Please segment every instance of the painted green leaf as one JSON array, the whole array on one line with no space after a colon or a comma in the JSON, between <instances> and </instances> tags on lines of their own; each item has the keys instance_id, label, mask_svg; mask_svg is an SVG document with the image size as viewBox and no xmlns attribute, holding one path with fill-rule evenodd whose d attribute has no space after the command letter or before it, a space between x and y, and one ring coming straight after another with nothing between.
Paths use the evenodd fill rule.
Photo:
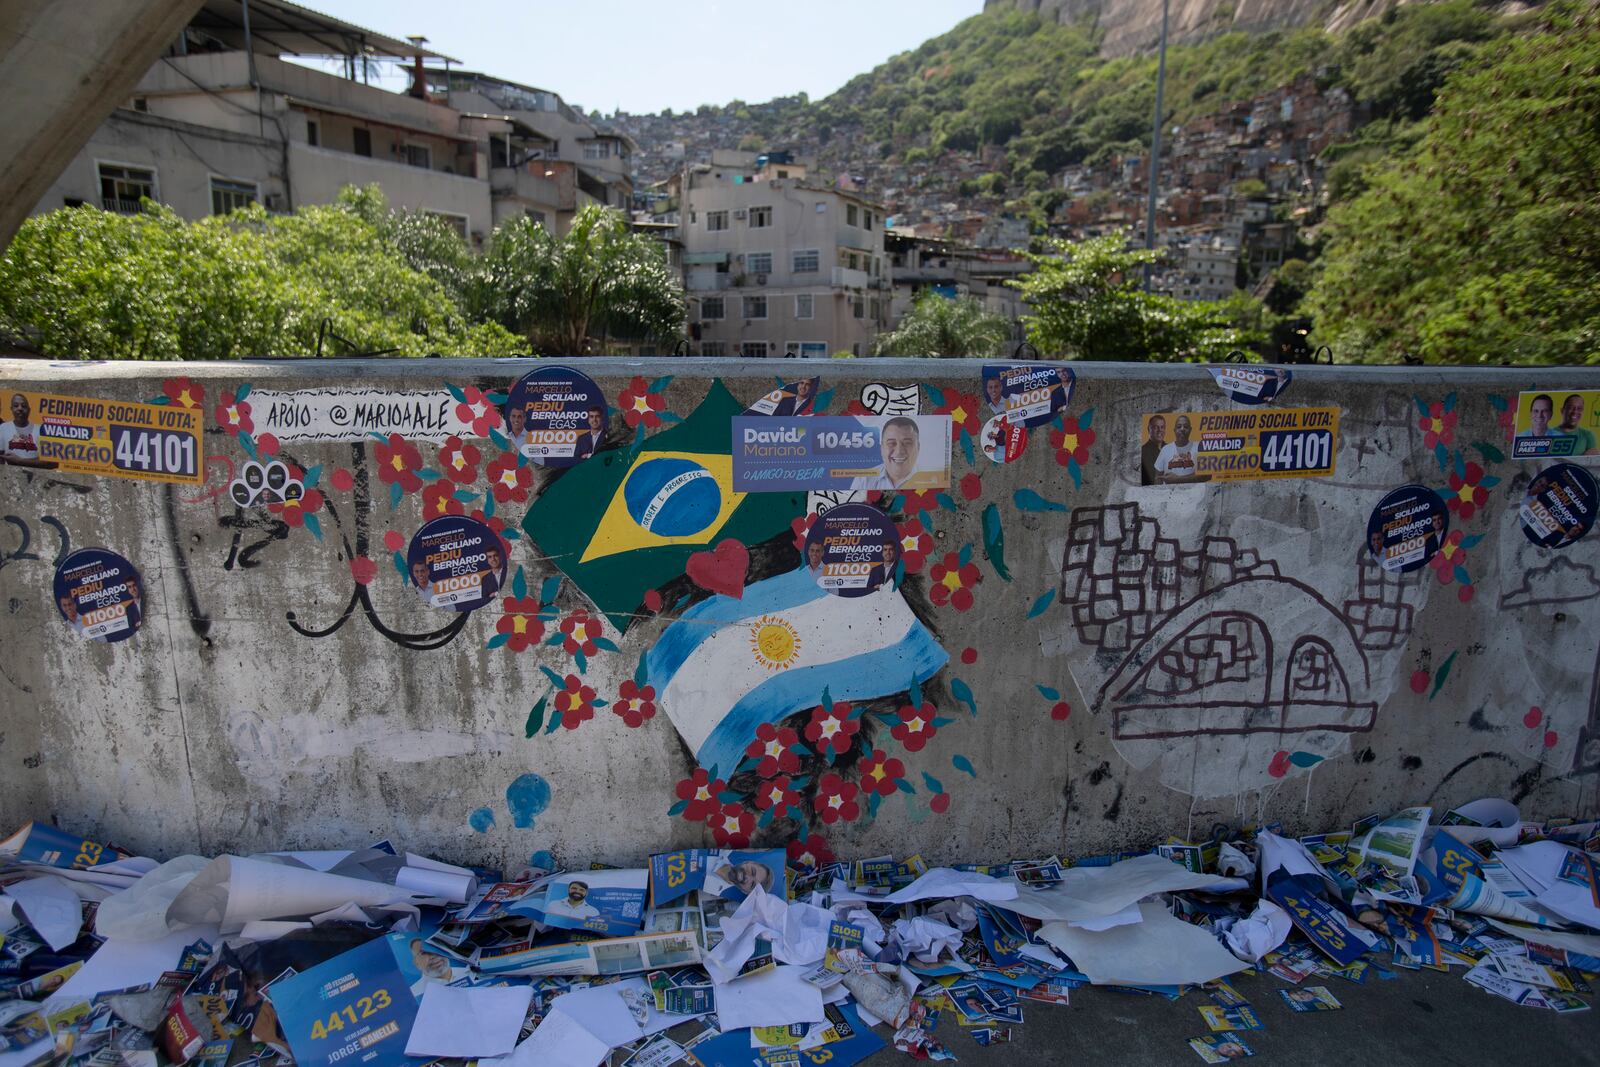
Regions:
<instances>
[{"instance_id":1,"label":"painted green leaf","mask_svg":"<svg viewBox=\"0 0 1600 1067\"><path fill-rule=\"evenodd\" d=\"M688 800L679 800L670 807L668 813L669 817L674 817L679 815L687 808Z\"/></svg>"},{"instance_id":2,"label":"painted green leaf","mask_svg":"<svg viewBox=\"0 0 1600 1067\"><path fill-rule=\"evenodd\" d=\"M914 794L916 791L912 785L904 778L897 778L895 781L896 788L903 793Z\"/></svg>"},{"instance_id":3,"label":"painted green leaf","mask_svg":"<svg viewBox=\"0 0 1600 1067\"><path fill-rule=\"evenodd\" d=\"M966 773L975 779L977 778L975 770L969 759L963 755L957 754L952 757L952 763L955 768Z\"/></svg>"},{"instance_id":4,"label":"painted green leaf","mask_svg":"<svg viewBox=\"0 0 1600 1067\"><path fill-rule=\"evenodd\" d=\"M526 598L527 594L527 585L523 567L519 565L514 574L511 587L513 597L520 600Z\"/></svg>"},{"instance_id":5,"label":"painted green leaf","mask_svg":"<svg viewBox=\"0 0 1600 1067\"><path fill-rule=\"evenodd\" d=\"M1069 510L1067 506L1044 498L1031 488L1024 488L1016 491L1013 496L1013 502L1018 510L1026 512L1065 512Z\"/></svg>"},{"instance_id":6,"label":"painted green leaf","mask_svg":"<svg viewBox=\"0 0 1600 1067\"><path fill-rule=\"evenodd\" d=\"M1324 757L1312 753L1301 751L1295 751L1289 755L1289 762L1299 768L1309 768L1323 761Z\"/></svg>"},{"instance_id":7,"label":"painted green leaf","mask_svg":"<svg viewBox=\"0 0 1600 1067\"><path fill-rule=\"evenodd\" d=\"M247 382L240 385L235 392L234 397L236 403L241 402L248 398L252 390L252 385Z\"/></svg>"},{"instance_id":8,"label":"painted green leaf","mask_svg":"<svg viewBox=\"0 0 1600 1067\"><path fill-rule=\"evenodd\" d=\"M949 685L952 695L956 700L966 705L975 718L978 714L978 710L970 687L961 678L951 677Z\"/></svg>"},{"instance_id":9,"label":"painted green leaf","mask_svg":"<svg viewBox=\"0 0 1600 1067\"><path fill-rule=\"evenodd\" d=\"M537 735L543 724L548 697L547 695L540 698L538 702L531 708L525 724L525 738L532 738Z\"/></svg>"},{"instance_id":10,"label":"painted green leaf","mask_svg":"<svg viewBox=\"0 0 1600 1067\"><path fill-rule=\"evenodd\" d=\"M507 644L510 638L510 633L497 633L489 639L485 646L488 649L497 649Z\"/></svg>"},{"instance_id":11,"label":"painted green leaf","mask_svg":"<svg viewBox=\"0 0 1600 1067\"><path fill-rule=\"evenodd\" d=\"M1052 588L1035 600L1027 614L1027 618L1032 619L1044 613L1056 599L1057 590Z\"/></svg>"},{"instance_id":12,"label":"painted green leaf","mask_svg":"<svg viewBox=\"0 0 1600 1067\"><path fill-rule=\"evenodd\" d=\"M937 794L945 792L941 782L932 776L928 772L924 771L922 775L925 784L930 791Z\"/></svg>"},{"instance_id":13,"label":"painted green leaf","mask_svg":"<svg viewBox=\"0 0 1600 1067\"><path fill-rule=\"evenodd\" d=\"M539 668L542 674L558 689L564 689L566 684L564 678L556 672L547 666L541 665Z\"/></svg>"},{"instance_id":14,"label":"painted green leaf","mask_svg":"<svg viewBox=\"0 0 1600 1067\"><path fill-rule=\"evenodd\" d=\"M1450 673L1457 655L1457 651L1452 651L1449 656L1445 659L1436 672L1433 686L1429 696L1430 701L1434 698L1444 685Z\"/></svg>"},{"instance_id":15,"label":"painted green leaf","mask_svg":"<svg viewBox=\"0 0 1600 1067\"><path fill-rule=\"evenodd\" d=\"M997 505L990 503L983 512L983 531L986 554L995 572L1006 582L1010 582L1012 578L1007 567L1004 554L1005 550L1004 533Z\"/></svg>"},{"instance_id":16,"label":"painted green leaf","mask_svg":"<svg viewBox=\"0 0 1600 1067\"><path fill-rule=\"evenodd\" d=\"M311 531L315 538L320 541L322 537L320 521L316 515L312 514L308 514L304 516L304 524L307 529Z\"/></svg>"},{"instance_id":17,"label":"painted green leaf","mask_svg":"<svg viewBox=\"0 0 1600 1067\"><path fill-rule=\"evenodd\" d=\"M1036 688L1045 699L1053 702L1061 700L1061 695L1059 691L1051 687L1036 684Z\"/></svg>"},{"instance_id":18,"label":"painted green leaf","mask_svg":"<svg viewBox=\"0 0 1600 1067\"><path fill-rule=\"evenodd\" d=\"M1078 418L1078 424L1081 429L1089 429L1092 425L1095 411L1092 407L1085 410Z\"/></svg>"},{"instance_id":19,"label":"painted green leaf","mask_svg":"<svg viewBox=\"0 0 1600 1067\"><path fill-rule=\"evenodd\" d=\"M550 714L548 723L545 729L545 735L553 734L561 725L563 717L559 707Z\"/></svg>"}]
</instances>

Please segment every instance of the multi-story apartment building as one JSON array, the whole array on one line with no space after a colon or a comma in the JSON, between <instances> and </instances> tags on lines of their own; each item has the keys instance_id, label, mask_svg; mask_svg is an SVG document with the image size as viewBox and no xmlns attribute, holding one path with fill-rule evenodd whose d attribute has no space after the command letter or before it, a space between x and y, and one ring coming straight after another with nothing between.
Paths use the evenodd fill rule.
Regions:
<instances>
[{"instance_id":1,"label":"multi-story apartment building","mask_svg":"<svg viewBox=\"0 0 1600 1067\"><path fill-rule=\"evenodd\" d=\"M691 332L697 355L816 357L841 351L868 355L874 337L888 325L892 290L884 240L885 216L882 207L859 194L808 181L806 166L782 154L757 157L746 153L716 152L712 163L687 166L669 185L678 205L678 239L681 244Z\"/></svg>"},{"instance_id":2,"label":"multi-story apartment building","mask_svg":"<svg viewBox=\"0 0 1600 1067\"><path fill-rule=\"evenodd\" d=\"M550 92L423 65L455 62L420 46L421 38L398 40L281 0L207 0L182 33L143 78L127 102L106 120L35 208L36 213L87 202L122 213L137 211L143 196L163 202L185 217L196 218L257 202L276 212L333 200L345 185L378 184L392 206L436 214L450 221L465 238L480 244L504 218L526 214L562 233L579 207L594 201L626 209L632 200L627 138L597 129ZM375 63L398 64L408 75L408 90L397 93L364 80ZM292 60L337 59L345 77Z\"/></svg>"}]
</instances>

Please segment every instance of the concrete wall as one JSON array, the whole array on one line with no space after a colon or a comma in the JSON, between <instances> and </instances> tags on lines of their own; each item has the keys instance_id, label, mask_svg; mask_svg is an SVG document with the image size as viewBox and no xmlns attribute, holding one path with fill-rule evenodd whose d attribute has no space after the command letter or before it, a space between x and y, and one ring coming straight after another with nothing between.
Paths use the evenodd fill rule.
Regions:
<instances>
[{"instance_id":1,"label":"concrete wall","mask_svg":"<svg viewBox=\"0 0 1600 1067\"><path fill-rule=\"evenodd\" d=\"M859 746L828 767L809 746L790 777L808 825L838 855L923 852L932 861L1100 851L1257 819L1281 819L1294 832L1343 826L1371 811L1507 795L1530 817L1596 815L1600 532L1558 551L1535 548L1518 529L1517 508L1536 466L1510 460L1498 404L1526 389L1600 388L1595 370L1302 369L1277 406L1336 406L1341 413L1335 477L1145 488L1139 485L1140 414L1234 409L1201 368L1086 364L1060 429L1040 428L1012 465L955 448L953 488L906 508L928 532L900 593L949 658L921 690L937 716L933 737L899 726L909 678L863 671ZM499 602L463 616L426 607L401 583L391 550L452 497L426 484L393 500L371 440L284 442L279 458L319 473L313 524L231 502L227 484L248 460L241 439L220 430L218 402L250 383L256 444L264 449L269 389L504 390L532 363L438 360L128 365L0 362L0 397L19 387L98 398L152 399L183 377L204 389L206 484L182 486L0 468L0 827L39 817L152 854L348 844L384 836L445 856L513 864L544 848L571 862L632 860L649 851L712 840L713 832L672 809L695 792L694 761L673 723L720 715L741 662L699 678L706 699L675 707L660 692L636 727L605 705L527 737L531 708L546 728L557 702L545 669L616 705L667 627L713 588L740 588L798 566L791 527L808 505L783 497L731 547L715 532L702 543L618 551L608 580L564 578L605 500L580 489L554 514L539 509L631 458L636 431L614 410L601 454L563 473L511 474L494 518L531 528L510 544L531 598L553 599L543 641L645 581L581 661L559 643L493 647L504 617ZM770 362L583 360L616 409L641 407L690 421L639 429L647 452L654 438L750 402L774 384ZM1390 489L1415 481L1449 494L1458 448L1487 501L1451 515L1456 566L1386 577L1362 551L1369 512ZM92 544L126 554L144 573L146 625L130 640L108 645L76 640L51 603L52 564L68 550ZM860 360L820 365L830 412L855 404L951 411L959 425L978 404L977 362ZM814 797L831 772L858 788L877 749L906 786L827 825L815 817ZM740 771L731 783L758 841L790 841L797 826L787 815L759 826L760 768ZM1321 706L1290 707L1277 697L1306 667L1338 680ZM482 439L464 510L482 509L493 443ZM1444 452L1418 422L1437 403ZM1139 699L1166 670L1170 705ZM441 470L439 445L417 441L423 467Z\"/></svg>"}]
</instances>

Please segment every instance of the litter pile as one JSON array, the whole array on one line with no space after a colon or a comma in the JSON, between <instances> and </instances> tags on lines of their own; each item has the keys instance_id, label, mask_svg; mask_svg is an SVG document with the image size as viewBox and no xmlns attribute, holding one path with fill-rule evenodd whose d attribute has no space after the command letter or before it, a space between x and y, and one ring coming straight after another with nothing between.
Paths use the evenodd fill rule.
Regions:
<instances>
[{"instance_id":1,"label":"litter pile","mask_svg":"<svg viewBox=\"0 0 1600 1067\"><path fill-rule=\"evenodd\" d=\"M1432 821L1429 807L1363 820L1349 831L1289 839L1274 825L1205 843L1170 842L1150 852L948 868L885 857L797 870L776 850L685 850L652 856L648 868L494 872L446 864L381 844L358 850L174 859L162 864L34 823L0 843L0 1067L71 1063L97 1067L281 1065L395 1067L478 1060L486 1067L855 1064L890 1044L917 1059L955 1059L934 1033L942 1014L983 1045L1007 1042L1035 1005L1067 1005L1071 990L1089 984L1175 1000L1196 989L1204 999L1191 1048L1209 1063L1251 1055L1244 1033L1263 1025L1228 977L1264 971L1288 983L1276 991L1295 1012L1338 1009L1338 995L1309 978L1362 982L1404 969L1464 967L1466 982L1519 1004L1563 1013L1585 1011L1600 968L1600 834L1595 823L1526 823L1508 801L1479 800Z\"/></svg>"}]
</instances>

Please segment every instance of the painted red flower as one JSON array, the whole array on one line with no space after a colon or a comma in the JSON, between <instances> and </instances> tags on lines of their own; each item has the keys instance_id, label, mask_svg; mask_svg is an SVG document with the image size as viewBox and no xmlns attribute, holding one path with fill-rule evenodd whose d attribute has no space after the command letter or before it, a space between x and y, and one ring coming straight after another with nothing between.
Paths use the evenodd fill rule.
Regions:
<instances>
[{"instance_id":1,"label":"painted red flower","mask_svg":"<svg viewBox=\"0 0 1600 1067\"><path fill-rule=\"evenodd\" d=\"M825 840L815 834L810 834L805 841L793 840L786 845L787 856L793 865L802 869L813 870L834 862L835 857Z\"/></svg>"},{"instance_id":2,"label":"painted red flower","mask_svg":"<svg viewBox=\"0 0 1600 1067\"><path fill-rule=\"evenodd\" d=\"M815 513L809 513L791 521L791 528L794 534L793 543L797 551L804 555L806 538L809 531L816 521L817 517Z\"/></svg>"},{"instance_id":3,"label":"painted red flower","mask_svg":"<svg viewBox=\"0 0 1600 1067\"><path fill-rule=\"evenodd\" d=\"M568 674L565 679L564 687L556 692L554 702L556 709L562 713L562 727L571 730L576 729L581 723L592 719L594 712L593 702L597 692L591 687L583 684L579 676Z\"/></svg>"},{"instance_id":4,"label":"painted red flower","mask_svg":"<svg viewBox=\"0 0 1600 1067\"><path fill-rule=\"evenodd\" d=\"M241 433L253 433L254 429L251 408L248 400L236 400L233 390L221 394L214 411L216 420L229 435L236 437Z\"/></svg>"},{"instance_id":5,"label":"painted red flower","mask_svg":"<svg viewBox=\"0 0 1600 1067\"><path fill-rule=\"evenodd\" d=\"M659 393L650 391L644 377L635 376L621 392L618 402L625 424L632 429L642 424L650 430L659 427L662 423L659 413L664 409L664 397Z\"/></svg>"},{"instance_id":6,"label":"painted red flower","mask_svg":"<svg viewBox=\"0 0 1600 1067\"><path fill-rule=\"evenodd\" d=\"M963 476L959 484L961 494L968 501L976 501L982 494L982 478L975 472L970 472Z\"/></svg>"},{"instance_id":7,"label":"painted red flower","mask_svg":"<svg viewBox=\"0 0 1600 1067\"><path fill-rule=\"evenodd\" d=\"M1510 441L1514 439L1515 411L1508 405L1504 408L1498 410L1498 423L1503 431L1504 439Z\"/></svg>"},{"instance_id":8,"label":"painted red flower","mask_svg":"<svg viewBox=\"0 0 1600 1067\"><path fill-rule=\"evenodd\" d=\"M1088 462L1089 448L1096 442L1096 433L1094 429L1080 427L1076 418L1066 417L1063 423L1063 430L1052 429L1049 435L1050 444L1056 451L1056 460L1059 465L1066 467L1069 459L1075 460L1080 466Z\"/></svg>"},{"instance_id":9,"label":"painted red flower","mask_svg":"<svg viewBox=\"0 0 1600 1067\"><path fill-rule=\"evenodd\" d=\"M790 749L800 743L796 730L787 727L781 728L765 722L757 728L756 739L748 745L745 754L747 758L760 760L756 769L759 778L771 778L780 773L796 773L799 769L799 755Z\"/></svg>"},{"instance_id":10,"label":"painted red flower","mask_svg":"<svg viewBox=\"0 0 1600 1067\"><path fill-rule=\"evenodd\" d=\"M507 525L503 519L498 515L486 517L481 509L475 509L469 517L489 527L499 538L505 554L508 558L512 549L510 542L504 535Z\"/></svg>"},{"instance_id":11,"label":"painted red flower","mask_svg":"<svg viewBox=\"0 0 1600 1067\"><path fill-rule=\"evenodd\" d=\"M902 706L898 711L900 722L891 728L891 735L909 751L913 752L920 751L937 732L934 722L937 714L935 707L931 702L924 701L919 708L909 705Z\"/></svg>"},{"instance_id":12,"label":"painted red flower","mask_svg":"<svg viewBox=\"0 0 1600 1067\"><path fill-rule=\"evenodd\" d=\"M851 704L835 702L831 712L819 705L812 710L811 719L804 731L805 737L816 749L819 754L830 748L836 757L849 751L860 728L860 721L851 718Z\"/></svg>"},{"instance_id":13,"label":"painted red flower","mask_svg":"<svg viewBox=\"0 0 1600 1067\"><path fill-rule=\"evenodd\" d=\"M876 749L869 758L862 761L859 769L861 789L866 793L875 793L880 796L889 796L897 790L896 780L905 777L905 766L899 758L889 757L882 749Z\"/></svg>"},{"instance_id":14,"label":"painted red flower","mask_svg":"<svg viewBox=\"0 0 1600 1067\"><path fill-rule=\"evenodd\" d=\"M180 377L163 381L162 390L170 405L191 409L201 409L204 403L204 388L187 377Z\"/></svg>"},{"instance_id":15,"label":"painted red flower","mask_svg":"<svg viewBox=\"0 0 1600 1067\"><path fill-rule=\"evenodd\" d=\"M519 465L519 458L515 452L506 452L491 461L485 469L485 476L491 488L495 501L502 504L509 501L524 502L528 499L532 473L531 468L525 465Z\"/></svg>"},{"instance_id":16,"label":"painted red flower","mask_svg":"<svg viewBox=\"0 0 1600 1067\"><path fill-rule=\"evenodd\" d=\"M711 779L705 768L697 768L690 777L676 783L675 794L686 806L681 814L684 819L691 822L704 822L721 806L717 798L727 785L723 779Z\"/></svg>"},{"instance_id":17,"label":"painted red flower","mask_svg":"<svg viewBox=\"0 0 1600 1067\"><path fill-rule=\"evenodd\" d=\"M942 792L936 794L930 798L929 804L930 808L934 813L943 814L947 813L950 807L951 798L949 793Z\"/></svg>"},{"instance_id":18,"label":"painted red flower","mask_svg":"<svg viewBox=\"0 0 1600 1067\"><path fill-rule=\"evenodd\" d=\"M831 825L839 821L852 822L859 818L858 787L855 783L846 781L837 773L830 772L822 775L818 782L817 790L813 800L813 806L825 824Z\"/></svg>"},{"instance_id":19,"label":"painted red flower","mask_svg":"<svg viewBox=\"0 0 1600 1067\"><path fill-rule=\"evenodd\" d=\"M479 449L470 443L465 443L458 437L450 435L440 449L439 456L439 465L448 479L457 484L464 485L472 483L477 478L477 467L481 457Z\"/></svg>"},{"instance_id":20,"label":"painted red flower","mask_svg":"<svg viewBox=\"0 0 1600 1067\"><path fill-rule=\"evenodd\" d=\"M1452 495L1447 498L1448 507L1459 514L1461 519L1470 519L1476 510L1484 506L1488 499L1488 490L1480 484L1485 474L1483 468L1475 462L1467 461L1464 467L1464 476L1452 472L1448 480Z\"/></svg>"},{"instance_id":21,"label":"painted red flower","mask_svg":"<svg viewBox=\"0 0 1600 1067\"><path fill-rule=\"evenodd\" d=\"M255 438L256 447L259 454L267 456L274 456L280 451L280 444L276 436L270 433L263 433Z\"/></svg>"},{"instance_id":22,"label":"painted red flower","mask_svg":"<svg viewBox=\"0 0 1600 1067\"><path fill-rule=\"evenodd\" d=\"M348 492L353 490L354 484L354 476L349 469L340 467L331 472L330 479L333 488L341 492Z\"/></svg>"},{"instance_id":23,"label":"painted red flower","mask_svg":"<svg viewBox=\"0 0 1600 1067\"><path fill-rule=\"evenodd\" d=\"M324 502L324 496L317 488L306 489L300 499L267 505L269 512L276 515L292 528L304 527L306 517L320 510ZM287 468L292 479L299 482L303 477L303 472L296 466L290 464Z\"/></svg>"},{"instance_id":24,"label":"painted red flower","mask_svg":"<svg viewBox=\"0 0 1600 1067\"><path fill-rule=\"evenodd\" d=\"M455 484L447 480L440 480L428 484L424 489L422 495L422 511L424 522L447 515L464 515L464 507L454 496Z\"/></svg>"},{"instance_id":25,"label":"painted red flower","mask_svg":"<svg viewBox=\"0 0 1600 1067\"><path fill-rule=\"evenodd\" d=\"M936 408L935 414L950 414L952 422L952 440L958 440L963 430L969 435L976 436L981 428L981 415L983 408L977 396L949 388L945 393L945 403Z\"/></svg>"},{"instance_id":26,"label":"painted red flower","mask_svg":"<svg viewBox=\"0 0 1600 1067\"><path fill-rule=\"evenodd\" d=\"M929 574L931 581L931 598L937 606L951 605L958 613L970 610L974 602L971 590L982 578L976 565L970 562L963 565L958 552L947 552L941 561L932 565Z\"/></svg>"},{"instance_id":27,"label":"painted red flower","mask_svg":"<svg viewBox=\"0 0 1600 1067\"><path fill-rule=\"evenodd\" d=\"M789 775L781 775L762 783L757 789L754 797L757 808L763 811L774 809L781 814L791 807L798 807L801 803L801 799L797 791L791 788Z\"/></svg>"},{"instance_id":28,"label":"painted red flower","mask_svg":"<svg viewBox=\"0 0 1600 1067\"><path fill-rule=\"evenodd\" d=\"M386 485L397 484L405 494L415 492L424 484L417 472L422 468L422 459L418 449L398 434L391 434L387 443L379 443L374 446L374 454L379 480Z\"/></svg>"},{"instance_id":29,"label":"painted red flower","mask_svg":"<svg viewBox=\"0 0 1600 1067\"><path fill-rule=\"evenodd\" d=\"M474 437L486 437L491 429L498 428L502 423L502 417L497 407L490 402L482 390L472 386L467 386L462 389L465 400L456 404L455 411L456 418L461 422L470 424Z\"/></svg>"},{"instance_id":30,"label":"painted red flower","mask_svg":"<svg viewBox=\"0 0 1600 1067\"><path fill-rule=\"evenodd\" d=\"M621 683L617 700L612 703L611 710L625 721L625 725L635 729L654 716L656 709L654 702L656 695L655 687L648 685L640 686L630 678Z\"/></svg>"},{"instance_id":31,"label":"painted red flower","mask_svg":"<svg viewBox=\"0 0 1600 1067\"><path fill-rule=\"evenodd\" d=\"M364 556L351 558L349 566L355 583L365 586L370 584L376 576L377 566L373 560Z\"/></svg>"},{"instance_id":32,"label":"painted red flower","mask_svg":"<svg viewBox=\"0 0 1600 1067\"><path fill-rule=\"evenodd\" d=\"M903 512L909 517L913 517L922 513L937 511L940 506L938 499L941 490L933 489L920 491L902 490L899 495Z\"/></svg>"},{"instance_id":33,"label":"painted red flower","mask_svg":"<svg viewBox=\"0 0 1600 1067\"><path fill-rule=\"evenodd\" d=\"M756 818L755 814L738 804L723 804L720 809L707 818L707 824L712 830L715 843L720 847L743 848L748 846L755 828Z\"/></svg>"},{"instance_id":34,"label":"painted red flower","mask_svg":"<svg viewBox=\"0 0 1600 1067\"><path fill-rule=\"evenodd\" d=\"M502 599L502 614L496 624L496 631L507 636L506 646L513 652L521 652L538 646L544 635L545 629L544 622L538 617L541 606L538 600L532 597L507 597Z\"/></svg>"},{"instance_id":35,"label":"painted red flower","mask_svg":"<svg viewBox=\"0 0 1600 1067\"><path fill-rule=\"evenodd\" d=\"M920 519L911 519L903 523L897 524L901 556L908 574L918 574L923 571L928 553L932 551L934 542L932 537L924 527Z\"/></svg>"},{"instance_id":36,"label":"painted red flower","mask_svg":"<svg viewBox=\"0 0 1600 1067\"><path fill-rule=\"evenodd\" d=\"M1419 419L1418 425L1424 432L1424 446L1431 450L1437 445L1442 444L1448 447L1453 445L1454 430L1457 422L1457 413L1454 409L1446 411L1443 402L1436 401L1429 405L1429 414Z\"/></svg>"},{"instance_id":37,"label":"painted red flower","mask_svg":"<svg viewBox=\"0 0 1600 1067\"><path fill-rule=\"evenodd\" d=\"M601 636L603 631L600 622L581 609L566 616L561 622L559 627L564 637L562 646L567 655L575 655L580 652L585 656L595 656L597 649L595 639Z\"/></svg>"},{"instance_id":38,"label":"painted red flower","mask_svg":"<svg viewBox=\"0 0 1600 1067\"><path fill-rule=\"evenodd\" d=\"M1429 566L1433 568L1440 584L1449 584L1455 579L1454 571L1457 566L1466 566L1466 552L1460 546L1463 536L1461 530L1452 530L1445 537L1438 551L1429 561Z\"/></svg>"}]
</instances>

